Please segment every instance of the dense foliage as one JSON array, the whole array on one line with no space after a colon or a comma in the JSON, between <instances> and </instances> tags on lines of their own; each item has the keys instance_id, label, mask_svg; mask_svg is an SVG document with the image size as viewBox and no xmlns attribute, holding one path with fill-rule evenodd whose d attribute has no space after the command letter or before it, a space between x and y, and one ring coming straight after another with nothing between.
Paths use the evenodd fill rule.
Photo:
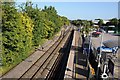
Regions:
<instances>
[{"instance_id":1,"label":"dense foliage","mask_svg":"<svg viewBox=\"0 0 120 80\"><path fill-rule=\"evenodd\" d=\"M56 33L60 31L61 27L65 25L69 25L69 21L66 17L57 15L57 12L54 7L50 6L50 7L45 6L45 8L41 10L37 6L35 7L34 8L32 2L28 2L24 3L19 6L19 9L16 9L15 4L16 3L12 3L6 2L4 3L2 3L2 37L2 66L10 66L16 64L24 59L30 54L30 50L34 47L38 47L40 44L42 39L48 39L55 35Z\"/></svg>"},{"instance_id":2,"label":"dense foliage","mask_svg":"<svg viewBox=\"0 0 120 80\"><path fill-rule=\"evenodd\" d=\"M84 31L88 32L90 28L92 28L94 24L99 26L97 27L96 28L100 27L99 28L103 27L101 26L106 26L107 29L109 27L107 26L114 25L115 27L115 31L119 33L120 35L120 19L114 18L110 19L107 23L104 23L103 19L96 19L94 20L99 20L98 23L93 23L92 21L84 20L79 20L81 19L75 20L71 20L71 24L72 24L78 27L83 27Z\"/></svg>"},{"instance_id":3,"label":"dense foliage","mask_svg":"<svg viewBox=\"0 0 120 80\"><path fill-rule=\"evenodd\" d=\"M71 24L75 25L76 26L81 29L81 32L85 32L87 35L91 29L93 25L93 22L90 20L83 20L77 19L79 20L71 20Z\"/></svg>"}]
</instances>

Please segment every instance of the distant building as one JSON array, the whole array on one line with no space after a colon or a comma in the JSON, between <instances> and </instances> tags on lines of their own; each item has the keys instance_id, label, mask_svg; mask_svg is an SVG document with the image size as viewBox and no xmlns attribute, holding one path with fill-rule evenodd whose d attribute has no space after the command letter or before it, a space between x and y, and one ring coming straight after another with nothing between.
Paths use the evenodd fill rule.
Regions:
<instances>
[{"instance_id":1,"label":"distant building","mask_svg":"<svg viewBox=\"0 0 120 80\"><path fill-rule=\"evenodd\" d=\"M93 23L97 25L100 20L98 19L96 19L92 21Z\"/></svg>"},{"instance_id":2,"label":"distant building","mask_svg":"<svg viewBox=\"0 0 120 80\"><path fill-rule=\"evenodd\" d=\"M94 24L98 24L98 23L100 20L101 19L96 19L92 21ZM110 22L109 19L103 19L103 23L106 24L108 22Z\"/></svg>"},{"instance_id":3,"label":"distant building","mask_svg":"<svg viewBox=\"0 0 120 80\"><path fill-rule=\"evenodd\" d=\"M92 21L93 23L94 28L95 27L99 27L98 26L99 19L96 19Z\"/></svg>"},{"instance_id":4,"label":"distant building","mask_svg":"<svg viewBox=\"0 0 120 80\"><path fill-rule=\"evenodd\" d=\"M100 19L96 19L92 21L94 25L92 26L97 27L98 25L98 21L99 23ZM101 26L106 25L107 22L110 22L109 19L103 19L103 23L105 23Z\"/></svg>"}]
</instances>

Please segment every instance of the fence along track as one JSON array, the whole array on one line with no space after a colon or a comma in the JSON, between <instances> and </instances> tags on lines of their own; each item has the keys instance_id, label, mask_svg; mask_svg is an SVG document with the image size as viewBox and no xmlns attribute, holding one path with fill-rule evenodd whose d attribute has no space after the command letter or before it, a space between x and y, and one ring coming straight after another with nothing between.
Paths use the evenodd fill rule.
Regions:
<instances>
[{"instance_id":1,"label":"fence along track","mask_svg":"<svg viewBox=\"0 0 120 80\"><path fill-rule=\"evenodd\" d=\"M32 65L19 79L19 80L23 78L32 78L30 79L35 78L39 78L37 77L42 78L43 78L45 77L41 75L44 74L47 72L48 73L51 67L54 63L53 63L57 57L56 56L58 55L57 52L58 51L60 46L58 45L61 44L62 40L64 40L64 39L67 34L65 34L69 32L69 30L67 30L64 35L64 36L59 37L59 38L46 52Z\"/></svg>"}]
</instances>

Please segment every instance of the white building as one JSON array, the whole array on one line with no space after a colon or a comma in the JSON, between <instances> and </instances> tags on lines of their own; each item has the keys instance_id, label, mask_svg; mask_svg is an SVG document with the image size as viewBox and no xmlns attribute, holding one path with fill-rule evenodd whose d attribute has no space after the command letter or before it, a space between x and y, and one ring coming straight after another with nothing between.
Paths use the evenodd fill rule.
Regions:
<instances>
[{"instance_id":1,"label":"white building","mask_svg":"<svg viewBox=\"0 0 120 80\"><path fill-rule=\"evenodd\" d=\"M100 20L101 19L96 19L92 21L94 24L98 24L98 23ZM110 21L108 20L110 19L103 19L103 23L105 24Z\"/></svg>"},{"instance_id":2,"label":"white building","mask_svg":"<svg viewBox=\"0 0 120 80\"><path fill-rule=\"evenodd\" d=\"M106 24L106 23L111 21L107 20L103 20L103 23Z\"/></svg>"}]
</instances>

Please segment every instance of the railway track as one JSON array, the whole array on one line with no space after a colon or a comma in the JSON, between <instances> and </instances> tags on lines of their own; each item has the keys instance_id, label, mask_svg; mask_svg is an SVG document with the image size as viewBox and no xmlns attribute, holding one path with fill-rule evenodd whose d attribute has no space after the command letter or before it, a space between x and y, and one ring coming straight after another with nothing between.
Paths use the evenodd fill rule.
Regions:
<instances>
[{"instance_id":1,"label":"railway track","mask_svg":"<svg viewBox=\"0 0 120 80\"><path fill-rule=\"evenodd\" d=\"M64 78L66 68L69 55L71 47L71 43L72 45L74 31L72 31L69 37L69 38L65 44L63 49L62 54L60 57L59 65L61 66L58 66L56 72L58 74L54 74L55 78L55 80L57 79L58 80L63 80Z\"/></svg>"},{"instance_id":2,"label":"railway track","mask_svg":"<svg viewBox=\"0 0 120 80\"><path fill-rule=\"evenodd\" d=\"M61 46L62 48L65 42L66 42L68 37L69 37L71 33L71 29L68 29L68 30L63 33L65 34L62 34L56 42L42 55L41 56L27 71L17 80L21 80L25 78L32 80L30 79L42 78L40 79L44 79L48 78L46 79L52 78L54 73L55 73L56 70L58 65L61 58L62 53L61 55L59 51L61 48Z\"/></svg>"}]
</instances>

